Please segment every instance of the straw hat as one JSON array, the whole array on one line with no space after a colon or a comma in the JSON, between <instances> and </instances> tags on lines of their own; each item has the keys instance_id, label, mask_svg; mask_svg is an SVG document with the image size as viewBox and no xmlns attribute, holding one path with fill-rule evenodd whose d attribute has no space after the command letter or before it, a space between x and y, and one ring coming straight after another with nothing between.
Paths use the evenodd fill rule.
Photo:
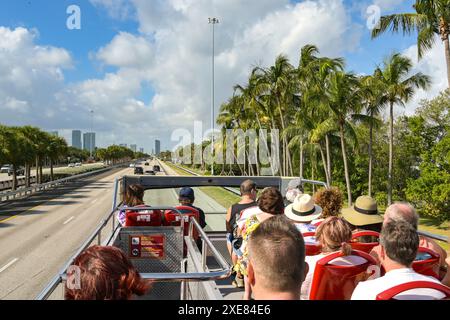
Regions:
<instances>
[{"instance_id":1,"label":"straw hat","mask_svg":"<svg viewBox=\"0 0 450 320\"><path fill-rule=\"evenodd\" d=\"M359 196L352 207L342 209L342 217L351 224L355 226L361 226L382 223L384 218L379 214L376 201L372 198L368 196Z\"/></svg>"},{"instance_id":2,"label":"straw hat","mask_svg":"<svg viewBox=\"0 0 450 320\"><path fill-rule=\"evenodd\" d=\"M300 194L295 198L293 203L289 205L285 208L285 215L290 219L296 222L306 223L319 218L322 213L322 208L314 203L313 199L310 195L306 194Z\"/></svg>"}]
</instances>

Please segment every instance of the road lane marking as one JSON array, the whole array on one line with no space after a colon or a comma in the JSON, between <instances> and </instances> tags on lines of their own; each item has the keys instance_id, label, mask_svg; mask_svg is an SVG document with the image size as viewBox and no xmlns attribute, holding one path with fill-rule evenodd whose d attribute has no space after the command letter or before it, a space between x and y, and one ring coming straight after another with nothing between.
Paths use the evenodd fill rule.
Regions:
<instances>
[{"instance_id":1,"label":"road lane marking","mask_svg":"<svg viewBox=\"0 0 450 320\"><path fill-rule=\"evenodd\" d=\"M68 220L63 223L63 225L66 225L67 224L75 218L73 215L72 217L68 219Z\"/></svg>"},{"instance_id":2,"label":"road lane marking","mask_svg":"<svg viewBox=\"0 0 450 320\"><path fill-rule=\"evenodd\" d=\"M99 199L96 199L92 201L91 204L95 204L98 200Z\"/></svg>"},{"instance_id":3,"label":"road lane marking","mask_svg":"<svg viewBox=\"0 0 450 320\"><path fill-rule=\"evenodd\" d=\"M19 259L17 258L15 258L6 265L4 267L0 269L0 273L1 273L7 269L12 265L18 261Z\"/></svg>"}]
</instances>

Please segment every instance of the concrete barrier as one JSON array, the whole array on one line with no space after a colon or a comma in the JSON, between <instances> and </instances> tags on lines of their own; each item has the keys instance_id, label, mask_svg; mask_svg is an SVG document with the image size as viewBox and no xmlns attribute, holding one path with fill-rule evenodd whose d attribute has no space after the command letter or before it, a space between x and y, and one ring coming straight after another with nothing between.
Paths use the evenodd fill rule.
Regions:
<instances>
[{"instance_id":1,"label":"concrete barrier","mask_svg":"<svg viewBox=\"0 0 450 320\"><path fill-rule=\"evenodd\" d=\"M0 181L0 191L9 190L11 189L13 184L13 180L12 179L10 180ZM17 187L21 187L26 185L26 181L25 177L21 178L18 178L17 181ZM31 184L36 183L36 177L31 177L31 181L30 179Z\"/></svg>"}]
</instances>

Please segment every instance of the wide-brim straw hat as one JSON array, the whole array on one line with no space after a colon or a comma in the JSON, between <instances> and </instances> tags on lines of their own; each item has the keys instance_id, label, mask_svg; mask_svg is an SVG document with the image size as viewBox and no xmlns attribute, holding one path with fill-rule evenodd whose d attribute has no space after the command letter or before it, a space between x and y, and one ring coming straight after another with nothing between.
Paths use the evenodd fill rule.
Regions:
<instances>
[{"instance_id":1,"label":"wide-brim straw hat","mask_svg":"<svg viewBox=\"0 0 450 320\"><path fill-rule=\"evenodd\" d=\"M379 213L376 201L372 198L368 196L361 196L356 199L355 203L351 207L342 209L342 217L351 224L355 226L360 226L376 224L383 222L383 218Z\"/></svg>"},{"instance_id":2,"label":"wide-brim straw hat","mask_svg":"<svg viewBox=\"0 0 450 320\"><path fill-rule=\"evenodd\" d=\"M306 194L300 194L295 198L293 203L289 205L285 208L285 215L290 219L296 222L300 222L305 223L310 222L320 217L322 213L322 208L314 203L313 199L310 195Z\"/></svg>"}]
</instances>

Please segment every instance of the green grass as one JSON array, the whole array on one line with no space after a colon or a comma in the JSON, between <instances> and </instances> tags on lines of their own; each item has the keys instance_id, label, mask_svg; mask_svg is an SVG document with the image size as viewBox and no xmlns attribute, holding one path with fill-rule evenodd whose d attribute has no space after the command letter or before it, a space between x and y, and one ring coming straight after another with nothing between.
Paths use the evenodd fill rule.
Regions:
<instances>
[{"instance_id":1,"label":"green grass","mask_svg":"<svg viewBox=\"0 0 450 320\"><path fill-rule=\"evenodd\" d=\"M236 203L242 199L240 197L230 192L218 187L200 187L200 190L212 198L223 207L227 208ZM185 176L190 174L185 171L180 169L176 167L171 163L165 162L169 167L179 174ZM196 170L190 170L196 172Z\"/></svg>"},{"instance_id":2,"label":"green grass","mask_svg":"<svg viewBox=\"0 0 450 320\"><path fill-rule=\"evenodd\" d=\"M431 218L420 218L419 225L419 229L422 230L435 234L447 236L450 236L450 221L441 222L435 219ZM439 245L442 247L450 254L450 244L440 241L438 241Z\"/></svg>"},{"instance_id":3,"label":"green grass","mask_svg":"<svg viewBox=\"0 0 450 320\"><path fill-rule=\"evenodd\" d=\"M56 174L73 175L80 174L100 169L106 167L105 165L99 164L95 164L91 165L84 165L80 167L68 168L70 167L62 168L58 168L54 169L54 173Z\"/></svg>"}]
</instances>

